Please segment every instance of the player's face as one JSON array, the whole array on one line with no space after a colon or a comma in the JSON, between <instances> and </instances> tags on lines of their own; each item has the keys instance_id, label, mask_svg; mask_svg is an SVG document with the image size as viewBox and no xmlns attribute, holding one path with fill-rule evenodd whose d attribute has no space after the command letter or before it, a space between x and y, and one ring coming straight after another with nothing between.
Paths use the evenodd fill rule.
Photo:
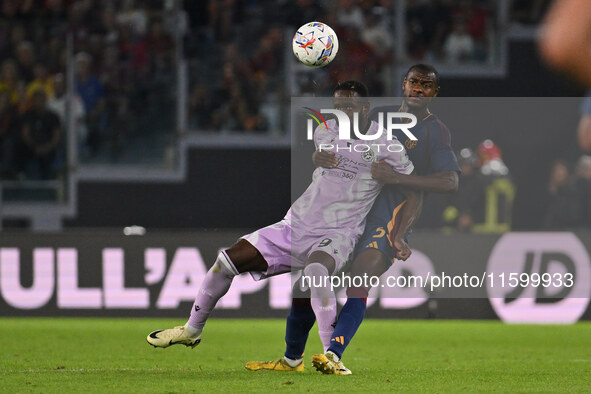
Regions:
<instances>
[{"instance_id":1,"label":"player's face","mask_svg":"<svg viewBox=\"0 0 591 394\"><path fill-rule=\"evenodd\" d=\"M422 70L412 69L408 74L403 82L403 96L407 105L411 108L419 109L427 106L433 97L437 96L439 89L436 83L436 77L434 73L429 73L421 71Z\"/></svg>"},{"instance_id":2,"label":"player's face","mask_svg":"<svg viewBox=\"0 0 591 394\"><path fill-rule=\"evenodd\" d=\"M350 90L337 90L334 94L333 102L334 108L344 112L349 118L352 123L354 120L354 113L359 113L359 122L364 122L367 116L369 110L369 106L366 99L358 95L358 93Z\"/></svg>"}]
</instances>

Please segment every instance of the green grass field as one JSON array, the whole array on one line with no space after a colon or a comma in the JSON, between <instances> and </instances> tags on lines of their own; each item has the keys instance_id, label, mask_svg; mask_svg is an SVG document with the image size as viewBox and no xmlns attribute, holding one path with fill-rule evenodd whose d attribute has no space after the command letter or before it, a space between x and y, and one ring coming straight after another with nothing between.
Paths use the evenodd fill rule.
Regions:
<instances>
[{"instance_id":1,"label":"green grass field","mask_svg":"<svg viewBox=\"0 0 591 394\"><path fill-rule=\"evenodd\" d=\"M306 355L306 371L302 373L258 371L254 373L243 368L246 361L272 359L281 356L283 351L284 320L235 320L213 319L208 323L201 344L193 350L180 345L165 349L154 349L146 343L145 337L151 330L181 324L182 320L156 319L0 318L0 332L3 338L0 354L0 388L3 393L24 392L146 392L300 391L321 392L326 391L355 392L359 391L454 392L460 391L533 392L591 392L591 323L581 323L571 326L526 326L477 321L430 321L366 320L342 360L353 372L353 376L326 376L314 371L308 359L321 348L315 332L311 336Z\"/></svg>"}]
</instances>

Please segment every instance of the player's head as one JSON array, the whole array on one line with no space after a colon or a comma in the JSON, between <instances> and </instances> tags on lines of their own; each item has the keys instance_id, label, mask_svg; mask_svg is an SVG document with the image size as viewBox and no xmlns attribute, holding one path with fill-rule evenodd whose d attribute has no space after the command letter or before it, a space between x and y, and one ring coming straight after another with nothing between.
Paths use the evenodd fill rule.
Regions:
<instances>
[{"instance_id":1,"label":"player's head","mask_svg":"<svg viewBox=\"0 0 591 394\"><path fill-rule=\"evenodd\" d=\"M437 70L433 66L425 64L415 64L409 68L405 76L402 86L405 101L409 108L419 109L427 106L433 97L437 96L439 92L439 82L440 78Z\"/></svg>"},{"instance_id":2,"label":"player's head","mask_svg":"<svg viewBox=\"0 0 591 394\"><path fill-rule=\"evenodd\" d=\"M333 101L335 109L341 110L347 114L353 123L353 114L357 112L360 114L360 120L366 121L366 118L369 111L368 88L361 82L353 80L338 83L333 92Z\"/></svg>"}]
</instances>

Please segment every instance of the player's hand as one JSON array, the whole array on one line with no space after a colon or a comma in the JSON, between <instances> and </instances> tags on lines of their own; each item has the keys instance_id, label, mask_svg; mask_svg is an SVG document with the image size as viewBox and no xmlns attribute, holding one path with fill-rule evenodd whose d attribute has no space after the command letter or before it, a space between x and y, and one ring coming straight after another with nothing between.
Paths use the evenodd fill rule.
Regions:
<instances>
[{"instance_id":1,"label":"player's hand","mask_svg":"<svg viewBox=\"0 0 591 394\"><path fill-rule=\"evenodd\" d=\"M385 183L394 184L398 183L397 173L393 170L391 166L381 159L380 161L373 162L371 168L371 172L372 178L381 183Z\"/></svg>"},{"instance_id":2,"label":"player's hand","mask_svg":"<svg viewBox=\"0 0 591 394\"><path fill-rule=\"evenodd\" d=\"M338 164L338 160L335 156L335 152L321 151L315 151L312 156L313 163L317 166L327 168L335 168Z\"/></svg>"},{"instance_id":3,"label":"player's hand","mask_svg":"<svg viewBox=\"0 0 591 394\"><path fill-rule=\"evenodd\" d=\"M405 261L409 258L412 253L408 245L404 239L396 237L393 242L393 245L395 249L395 258L400 260Z\"/></svg>"}]
</instances>

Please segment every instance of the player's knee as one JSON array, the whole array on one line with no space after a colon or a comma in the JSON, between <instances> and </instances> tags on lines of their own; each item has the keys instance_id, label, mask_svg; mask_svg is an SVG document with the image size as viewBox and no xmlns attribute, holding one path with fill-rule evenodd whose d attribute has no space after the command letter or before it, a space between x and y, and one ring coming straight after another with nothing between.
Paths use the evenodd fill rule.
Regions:
<instances>
[{"instance_id":1,"label":"player's knee","mask_svg":"<svg viewBox=\"0 0 591 394\"><path fill-rule=\"evenodd\" d=\"M304 275L310 277L322 277L329 276L330 273L328 269L324 264L316 262L312 262L307 265L304 269Z\"/></svg>"},{"instance_id":2,"label":"player's knee","mask_svg":"<svg viewBox=\"0 0 591 394\"><path fill-rule=\"evenodd\" d=\"M330 283L329 278L330 274L326 266L320 263L312 262L307 265L304 269L301 284L301 291L306 292L310 290L312 295L316 294L320 289L324 289L329 287Z\"/></svg>"},{"instance_id":3,"label":"player's knee","mask_svg":"<svg viewBox=\"0 0 591 394\"><path fill-rule=\"evenodd\" d=\"M215 262L212 268L213 272L218 272L228 277L233 277L239 274L238 269L234 265L234 264L230 259L224 252L220 252L217 257Z\"/></svg>"},{"instance_id":4,"label":"player's knee","mask_svg":"<svg viewBox=\"0 0 591 394\"><path fill-rule=\"evenodd\" d=\"M347 298L356 298L367 299L370 290L362 287L350 287L346 289Z\"/></svg>"},{"instance_id":5,"label":"player's knee","mask_svg":"<svg viewBox=\"0 0 591 394\"><path fill-rule=\"evenodd\" d=\"M329 274L334 273L336 265L335 261L333 257L327 253L318 251L315 251L309 256L308 261L306 268L312 265L321 265L325 267ZM318 269L320 268L315 268Z\"/></svg>"},{"instance_id":6,"label":"player's knee","mask_svg":"<svg viewBox=\"0 0 591 394\"><path fill-rule=\"evenodd\" d=\"M354 261L351 268L351 275L356 276L381 276L390 267L391 263L382 252L376 249L367 249L358 256Z\"/></svg>"},{"instance_id":7,"label":"player's knee","mask_svg":"<svg viewBox=\"0 0 591 394\"><path fill-rule=\"evenodd\" d=\"M257 271L266 271L268 268L268 264L258 249L249 242L241 238L235 245L224 251L227 258L238 273Z\"/></svg>"}]
</instances>

